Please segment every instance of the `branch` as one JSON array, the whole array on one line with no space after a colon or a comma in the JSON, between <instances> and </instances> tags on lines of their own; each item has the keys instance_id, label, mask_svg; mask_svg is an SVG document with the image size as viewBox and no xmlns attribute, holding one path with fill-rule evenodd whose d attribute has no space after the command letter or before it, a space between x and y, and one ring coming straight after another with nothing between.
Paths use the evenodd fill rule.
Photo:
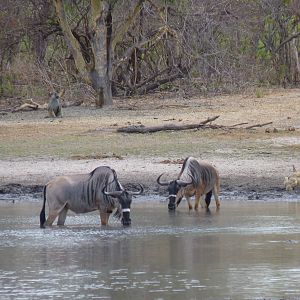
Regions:
<instances>
[{"instance_id":1,"label":"branch","mask_svg":"<svg viewBox=\"0 0 300 300\"><path fill-rule=\"evenodd\" d=\"M284 45L288 43L292 40L299 37L300 36L300 32L298 32L292 35L286 39L279 45L275 51L275 53L279 51Z\"/></svg>"},{"instance_id":2,"label":"branch","mask_svg":"<svg viewBox=\"0 0 300 300\"><path fill-rule=\"evenodd\" d=\"M124 22L120 28L118 28L117 32L112 41L112 49L114 50L118 42L119 42L122 40L123 36L128 30L132 24L136 17L139 13L142 5L145 0L138 0L138 1L133 11L130 13L129 14Z\"/></svg>"},{"instance_id":3,"label":"branch","mask_svg":"<svg viewBox=\"0 0 300 300\"><path fill-rule=\"evenodd\" d=\"M42 109L46 108L47 105L41 105L35 102L31 99L28 99L24 101L26 103L24 103L18 107L15 107L12 111L12 113L20 111L26 111L33 110Z\"/></svg>"},{"instance_id":4,"label":"branch","mask_svg":"<svg viewBox=\"0 0 300 300\"><path fill-rule=\"evenodd\" d=\"M272 124L274 122L266 122L268 123L257 124L246 127L245 128L245 129L249 129L257 127L261 127Z\"/></svg>"},{"instance_id":5,"label":"branch","mask_svg":"<svg viewBox=\"0 0 300 300\"><path fill-rule=\"evenodd\" d=\"M86 69L87 65L84 59L79 42L77 40L73 34L67 20L62 0L53 0L57 15L58 16L60 25L64 34L65 39L70 51L71 52L74 59L74 61L79 72L84 75L86 74ZM85 79L88 76L84 76Z\"/></svg>"},{"instance_id":6,"label":"branch","mask_svg":"<svg viewBox=\"0 0 300 300\"><path fill-rule=\"evenodd\" d=\"M179 78L182 78L182 73L180 72L166 78L161 79L151 84L147 85L143 88L144 87L140 87L140 91L138 93L139 95L143 95L148 93L148 92L156 89L161 85L166 83L171 82Z\"/></svg>"},{"instance_id":7,"label":"branch","mask_svg":"<svg viewBox=\"0 0 300 300\"><path fill-rule=\"evenodd\" d=\"M212 122L218 118L219 118L219 116L215 116L211 118L207 118L207 119L196 124L191 124L181 125L169 124L161 126L154 126L150 127L140 126L139 127L133 126L124 127L117 129L117 132L132 133L151 133L161 131L165 131L176 130L174 131L183 130L195 129L199 128L204 127L207 123Z\"/></svg>"}]
</instances>

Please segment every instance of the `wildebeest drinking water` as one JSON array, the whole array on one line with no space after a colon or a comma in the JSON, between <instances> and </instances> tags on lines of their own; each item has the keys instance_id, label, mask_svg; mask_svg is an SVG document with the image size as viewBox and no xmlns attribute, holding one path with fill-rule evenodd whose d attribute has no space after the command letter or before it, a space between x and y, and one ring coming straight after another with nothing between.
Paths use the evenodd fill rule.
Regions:
<instances>
[{"instance_id":1,"label":"wildebeest drinking water","mask_svg":"<svg viewBox=\"0 0 300 300\"><path fill-rule=\"evenodd\" d=\"M130 207L132 199L131 195L141 194L144 188L140 185L139 191L135 192L130 192L124 189L118 180L116 172L109 167L104 166L100 166L88 174L73 175L67 176L60 176L48 182L44 188L44 200L42 209L40 215L40 227L51 226L58 215L58 220L57 225L64 225L68 209L76 213L85 213L99 210L100 213L101 225L107 225L110 214L116 209L115 215L120 217L124 226L128 226L131 222L130 215ZM45 214L45 204L47 200L49 208L49 214L47 220Z\"/></svg>"},{"instance_id":2,"label":"wildebeest drinking water","mask_svg":"<svg viewBox=\"0 0 300 300\"><path fill-rule=\"evenodd\" d=\"M167 182L162 182L161 179L163 172L157 179L157 183L162 186L167 186L169 194L168 198L169 200L168 206L169 210L175 210L184 196L187 200L189 209L193 209L190 201L190 197L195 196L195 202L194 209L197 210L200 202L202 207L208 208L210 204L212 194L213 194L216 202L216 208L220 207L219 195L220 185L220 180L218 172L215 167L208 163L202 161L198 162L194 157L187 157L184 161L180 172L176 180L174 180ZM203 203L203 197L205 194L205 203Z\"/></svg>"}]
</instances>

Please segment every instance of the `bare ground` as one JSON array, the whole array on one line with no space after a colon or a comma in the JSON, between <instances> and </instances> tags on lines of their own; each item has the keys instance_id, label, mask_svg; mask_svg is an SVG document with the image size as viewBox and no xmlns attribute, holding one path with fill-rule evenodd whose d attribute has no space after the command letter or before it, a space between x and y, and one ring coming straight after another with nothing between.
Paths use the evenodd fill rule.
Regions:
<instances>
[{"instance_id":1,"label":"bare ground","mask_svg":"<svg viewBox=\"0 0 300 300\"><path fill-rule=\"evenodd\" d=\"M167 178L174 178L180 169L182 159L190 155L210 162L218 168L222 179L222 194L243 195L250 199L271 197L284 195L283 178L291 173L293 164L300 170L300 89L265 91L264 97L258 98L253 95L235 95L210 98L195 97L188 99L180 97L176 98L161 94L149 97L126 99L116 99L114 106L102 109L96 109L89 107L71 107L64 109L64 118L52 120L44 118L46 112L42 110L16 113L0 113L0 192L27 191L31 186L40 187L55 176L63 174L87 173L100 165L108 165L115 169L124 184L140 182L145 186L148 193L155 193L160 191L156 183L157 176L165 171ZM248 123L238 126L234 129L211 129L174 132L164 132L149 134L118 134L115 129L129 125L137 125L153 126L168 124L186 124L195 123L216 115L221 115L214 123L229 126L241 123ZM258 127L254 129L244 129L248 125L262 124L267 122L273 122L267 127Z\"/></svg>"}]
</instances>

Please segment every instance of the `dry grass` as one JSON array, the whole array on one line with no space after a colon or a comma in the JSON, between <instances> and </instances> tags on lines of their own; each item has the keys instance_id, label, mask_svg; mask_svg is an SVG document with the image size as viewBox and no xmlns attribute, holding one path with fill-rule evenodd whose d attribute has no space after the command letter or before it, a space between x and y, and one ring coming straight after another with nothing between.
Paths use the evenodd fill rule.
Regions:
<instances>
[{"instance_id":1,"label":"dry grass","mask_svg":"<svg viewBox=\"0 0 300 300\"><path fill-rule=\"evenodd\" d=\"M300 107L299 103L300 93L297 89L291 91L275 91L262 98L257 98L253 96L231 96L202 99L202 98L183 99L171 98L148 98L124 100L117 99L113 107L100 110L84 107L68 108L64 110L64 118L55 120L45 119L46 111L23 112L1 116L0 141L0 149L2 158L8 159L20 157L35 157L39 158L52 157L68 159L74 157L144 156L149 157L175 157L189 155L200 156L236 157L250 157L267 153L288 157L290 153L299 152L299 146L295 145L278 148L273 139L277 137L289 137L300 138ZM161 125L170 123L181 124L195 123L215 115L220 115L215 124L229 125L246 122L250 125L272 121L272 126L278 129L279 133L266 133L264 128L253 130L238 129L232 130L197 130L174 132L160 132L152 134L121 134L114 131L123 126L143 124L147 126ZM292 132L285 130L291 125L297 129Z\"/></svg>"},{"instance_id":2,"label":"dry grass","mask_svg":"<svg viewBox=\"0 0 300 300\"><path fill-rule=\"evenodd\" d=\"M88 172L101 164L109 165L116 169L124 182L139 182L154 190L157 175L165 171L171 179L180 171L180 163L186 156L192 156L212 162L220 171L223 187L255 190L282 187L283 178L290 173L294 164L299 170L300 144L300 90L264 92L264 97L258 98L254 95L241 95L210 98L169 98L165 95L157 95L153 97L126 99L116 99L113 107L98 109L90 107L73 107L65 109L63 119L45 119L46 111L19 112L0 115L0 150L1 156L0 183L45 184L49 179L61 174ZM199 122L215 115L221 115L214 123L228 126L243 122L249 123L239 127L272 121L270 133L266 133L264 127L251 130L239 128L233 130L216 129L159 132L151 134L124 134L116 132L117 128L130 125L139 125L154 126L168 124L187 124ZM291 126L296 131L288 131Z\"/></svg>"}]
</instances>

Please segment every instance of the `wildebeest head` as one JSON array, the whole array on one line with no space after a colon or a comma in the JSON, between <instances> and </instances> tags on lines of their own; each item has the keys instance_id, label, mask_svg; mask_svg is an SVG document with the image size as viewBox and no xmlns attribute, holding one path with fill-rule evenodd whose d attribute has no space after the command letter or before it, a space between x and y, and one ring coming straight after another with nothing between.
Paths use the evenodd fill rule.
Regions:
<instances>
[{"instance_id":1,"label":"wildebeest head","mask_svg":"<svg viewBox=\"0 0 300 300\"><path fill-rule=\"evenodd\" d=\"M120 190L112 191L109 192L106 190L107 186L104 187L103 192L104 194L112 197L117 198L121 206L121 211L120 216L122 213L122 222L123 226L127 226L131 225L130 213L130 209L132 200L132 195L138 195L143 193L143 189L142 185L139 185L140 189L136 192L129 191L125 190L119 183Z\"/></svg>"},{"instance_id":2,"label":"wildebeest head","mask_svg":"<svg viewBox=\"0 0 300 300\"><path fill-rule=\"evenodd\" d=\"M157 179L157 183L162 186L167 186L167 189L169 193L168 200L169 200L168 207L169 210L175 210L176 208L176 199L177 195L181 188L185 187L190 184L192 184L192 180L188 182L179 179L170 181L168 182L163 182L162 183L161 178L164 173L162 173Z\"/></svg>"}]
</instances>

